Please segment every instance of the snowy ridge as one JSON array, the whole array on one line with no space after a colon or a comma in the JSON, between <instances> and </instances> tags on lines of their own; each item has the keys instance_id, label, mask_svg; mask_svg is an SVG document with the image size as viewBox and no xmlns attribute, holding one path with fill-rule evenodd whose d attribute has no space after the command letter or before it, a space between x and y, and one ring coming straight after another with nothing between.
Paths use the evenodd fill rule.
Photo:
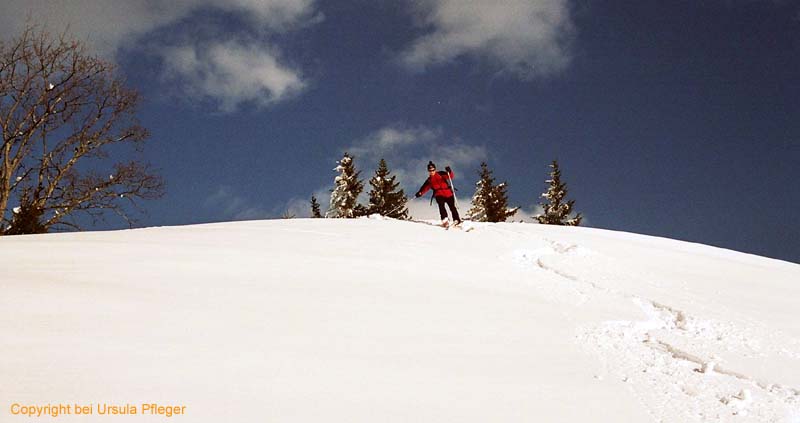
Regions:
<instances>
[{"instance_id":1,"label":"snowy ridge","mask_svg":"<svg viewBox=\"0 0 800 423\"><path fill-rule=\"evenodd\" d=\"M0 248L11 264L0 280L0 330L8 336L0 351L0 398L29 403L64 401L173 401L186 405L193 422L266 418L278 421L565 421L796 422L800 417L800 336L795 310L800 291L800 265L685 242L594 229L464 222L469 231L447 231L428 225L373 217L353 220L321 219L245 222L107 232L2 238ZM1 404L0 421L23 421L28 417L8 415L8 404ZM254 401L268 408L248 407Z\"/></svg>"}]
</instances>

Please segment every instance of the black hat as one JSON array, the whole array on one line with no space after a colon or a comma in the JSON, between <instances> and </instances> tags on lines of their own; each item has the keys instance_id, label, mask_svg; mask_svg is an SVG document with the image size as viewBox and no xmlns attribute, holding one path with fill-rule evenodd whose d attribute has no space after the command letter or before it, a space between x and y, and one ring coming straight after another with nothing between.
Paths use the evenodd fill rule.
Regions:
<instances>
[{"instance_id":1,"label":"black hat","mask_svg":"<svg viewBox=\"0 0 800 423\"><path fill-rule=\"evenodd\" d=\"M428 169L430 170L432 167L435 171L436 168L436 165L431 161L430 160L427 166Z\"/></svg>"}]
</instances>

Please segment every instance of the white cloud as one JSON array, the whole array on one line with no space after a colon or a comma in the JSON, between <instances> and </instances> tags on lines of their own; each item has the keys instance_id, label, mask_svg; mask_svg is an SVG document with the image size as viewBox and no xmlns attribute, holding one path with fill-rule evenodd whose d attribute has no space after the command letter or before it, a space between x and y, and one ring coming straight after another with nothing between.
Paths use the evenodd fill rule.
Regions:
<instances>
[{"instance_id":1,"label":"white cloud","mask_svg":"<svg viewBox=\"0 0 800 423\"><path fill-rule=\"evenodd\" d=\"M55 2L51 0L5 0L0 18L0 36L8 38L18 35L29 20L52 33L59 33L69 29L70 33L79 39L87 41L93 50L110 57L125 40L140 35L184 16L191 8L184 2L150 2L143 0L86 0L79 2Z\"/></svg>"},{"instance_id":2,"label":"white cloud","mask_svg":"<svg viewBox=\"0 0 800 423\"><path fill-rule=\"evenodd\" d=\"M478 164L481 160L486 160L487 156L486 148L482 146L467 145L462 143L455 143L453 144L437 144L432 147L432 155L435 157L439 157L444 158L447 162L462 165Z\"/></svg>"},{"instance_id":3,"label":"white cloud","mask_svg":"<svg viewBox=\"0 0 800 423\"><path fill-rule=\"evenodd\" d=\"M299 72L279 62L278 56L267 47L230 41L223 43L214 42L207 45L190 45L178 47L167 47L162 50L162 57L170 72L169 76L171 80L175 80L188 96L194 98L210 98L217 101L223 111L234 111L241 103L250 102L264 106L286 99L302 91L307 86Z\"/></svg>"},{"instance_id":4,"label":"white cloud","mask_svg":"<svg viewBox=\"0 0 800 423\"><path fill-rule=\"evenodd\" d=\"M211 0L93 0L71 1L31 0L5 0L0 18L0 38L10 38L19 34L26 24L27 19L52 33L60 33L68 29L70 34L87 42L92 51L112 59L119 48L131 46L144 35L177 23L202 10L217 10L234 14L240 19L247 32L262 40L265 35L300 28L318 22L323 16L315 9L315 0L230 0L222 2ZM159 40L148 46L148 51L154 51L162 56L172 81L177 81L190 97L206 97L215 100L224 111L231 111L244 101L263 106L287 99L301 91L307 84L300 72L280 61L277 47L264 43L219 40L219 23L195 27L189 42L178 45L165 45Z\"/></svg>"},{"instance_id":5,"label":"white cloud","mask_svg":"<svg viewBox=\"0 0 800 423\"><path fill-rule=\"evenodd\" d=\"M552 74L566 67L570 60L570 44L574 31L568 0L507 0L501 1L424 0L414 2L414 9L421 23L429 32L415 40L412 46L402 53L401 60L408 67L419 70L432 66L452 61L463 56L488 59L498 64L505 70L523 77L528 77Z\"/></svg>"},{"instance_id":6,"label":"white cloud","mask_svg":"<svg viewBox=\"0 0 800 423\"><path fill-rule=\"evenodd\" d=\"M415 127L406 127L400 124L384 127L370 134L357 142L347 150L351 155L360 156L366 156L371 159L376 159L393 157L397 153L403 152L406 147L431 142L442 136L442 129L428 128L423 126Z\"/></svg>"},{"instance_id":7,"label":"white cloud","mask_svg":"<svg viewBox=\"0 0 800 423\"><path fill-rule=\"evenodd\" d=\"M227 186L219 186L216 191L205 200L204 205L206 208L218 210L225 217L232 220L245 220L264 219L268 218L272 215L262 207L252 204L246 199L236 194L232 188Z\"/></svg>"},{"instance_id":8,"label":"white cloud","mask_svg":"<svg viewBox=\"0 0 800 423\"><path fill-rule=\"evenodd\" d=\"M95 50L107 55L113 55L117 48L141 35L178 21L199 10L216 9L239 14L260 28L272 31L284 31L321 19L314 7L315 0L230 0L223 2L211 0L92 0L70 1L36 0L4 0L2 13L0 13L0 37L9 38L18 34L24 27L28 19L52 32L58 33L67 29L78 38L89 42Z\"/></svg>"},{"instance_id":9,"label":"white cloud","mask_svg":"<svg viewBox=\"0 0 800 423\"><path fill-rule=\"evenodd\" d=\"M243 12L258 24L266 26L271 30L280 32L289 30L312 23L320 22L323 15L315 10L315 0L228 0L224 1L202 0L202 3L219 8L234 12Z\"/></svg>"},{"instance_id":10,"label":"white cloud","mask_svg":"<svg viewBox=\"0 0 800 423\"><path fill-rule=\"evenodd\" d=\"M276 208L274 215L284 216L284 214L288 214L298 218L307 218L311 217L311 194L307 197L294 197L288 200L285 205ZM318 188L313 194L320 205L321 212L323 217L329 205L330 193L329 188Z\"/></svg>"},{"instance_id":11,"label":"white cloud","mask_svg":"<svg viewBox=\"0 0 800 423\"><path fill-rule=\"evenodd\" d=\"M229 220L252 220L281 218L288 215L297 218L309 218L311 214L311 196L305 197L293 197L283 203L267 207L255 203L249 199L237 193L232 187L223 185L205 199L203 206L207 209L216 210L218 214ZM313 193L320 205L323 216L328 207L330 193L328 188L320 188Z\"/></svg>"},{"instance_id":12,"label":"white cloud","mask_svg":"<svg viewBox=\"0 0 800 423\"><path fill-rule=\"evenodd\" d=\"M390 169L411 195L427 176L425 169L428 161L433 161L442 169L448 165L461 174L465 173L468 169L477 168L477 164L486 159L488 154L485 147L465 144L460 138L446 136L441 128L433 128L424 126L410 127L400 124L393 124L377 130L344 149L355 156L357 169L362 169L362 177L369 179L381 158L385 158ZM417 184L416 180L422 178Z\"/></svg>"}]
</instances>

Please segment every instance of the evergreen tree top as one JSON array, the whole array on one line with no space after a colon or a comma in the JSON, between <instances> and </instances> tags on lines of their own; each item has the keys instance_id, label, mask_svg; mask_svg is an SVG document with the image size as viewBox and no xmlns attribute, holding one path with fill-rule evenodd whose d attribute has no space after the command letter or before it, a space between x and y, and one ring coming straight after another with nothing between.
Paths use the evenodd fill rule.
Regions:
<instances>
[{"instance_id":1,"label":"evergreen tree top","mask_svg":"<svg viewBox=\"0 0 800 423\"><path fill-rule=\"evenodd\" d=\"M564 201L567 193L566 183L561 182L561 173L558 163L555 159L549 166L552 170L549 172L550 178L545 181L548 185L548 190L539 197L547 199L546 203L539 203L543 208L543 213L539 215L534 216L540 223L557 225L576 226L580 224L582 217L579 212L573 219L568 216L572 212L574 205L574 200Z\"/></svg>"},{"instance_id":2,"label":"evergreen tree top","mask_svg":"<svg viewBox=\"0 0 800 423\"><path fill-rule=\"evenodd\" d=\"M360 171L355 170L353 157L346 152L334 170L340 173L334 180L335 185L331 195L330 206L325 217L344 218L358 217L365 207L357 203L357 199L363 189L363 182L359 179Z\"/></svg>"},{"instance_id":3,"label":"evergreen tree top","mask_svg":"<svg viewBox=\"0 0 800 423\"><path fill-rule=\"evenodd\" d=\"M367 207L368 214L378 214L389 217L400 219L409 219L408 210L406 206L407 199L403 190L399 189L399 184L396 180L396 176L392 176L385 159L381 159L375 174L368 182L372 187L369 193L369 204Z\"/></svg>"},{"instance_id":4,"label":"evergreen tree top","mask_svg":"<svg viewBox=\"0 0 800 423\"><path fill-rule=\"evenodd\" d=\"M475 221L498 222L503 222L516 213L519 207L513 208L507 208L507 202L506 183L504 182L494 186L494 179L490 170L486 162L481 162L479 174L480 178L476 185L476 190L472 200L472 207L467 213L468 218Z\"/></svg>"}]
</instances>

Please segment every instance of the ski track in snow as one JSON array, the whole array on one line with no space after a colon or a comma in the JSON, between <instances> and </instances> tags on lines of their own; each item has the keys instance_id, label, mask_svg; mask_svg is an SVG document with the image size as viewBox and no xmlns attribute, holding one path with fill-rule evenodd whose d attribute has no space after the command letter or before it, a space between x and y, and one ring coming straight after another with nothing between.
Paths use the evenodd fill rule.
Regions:
<instances>
[{"instance_id":1,"label":"ski track in snow","mask_svg":"<svg viewBox=\"0 0 800 423\"><path fill-rule=\"evenodd\" d=\"M757 322L745 318L738 322L724 322L693 315L674 307L635 295L615 287L622 278L628 282L645 283L648 275L619 272L610 273L607 269L625 269L624 265L598 253L574 244L564 244L545 238L545 245L534 249L513 251L512 259L517 265L557 277L536 278L532 283L548 300L576 307L584 306L589 302L626 300L647 317L643 320L619 320L581 327L575 337L586 351L599 357L602 368L595 379L615 378L626 386L656 421L702 422L707 421L748 421L759 422L800 421L800 390L746 374L726 364L723 355L747 358L767 359L777 357L793 360L800 359L800 341Z\"/></svg>"}]
</instances>

